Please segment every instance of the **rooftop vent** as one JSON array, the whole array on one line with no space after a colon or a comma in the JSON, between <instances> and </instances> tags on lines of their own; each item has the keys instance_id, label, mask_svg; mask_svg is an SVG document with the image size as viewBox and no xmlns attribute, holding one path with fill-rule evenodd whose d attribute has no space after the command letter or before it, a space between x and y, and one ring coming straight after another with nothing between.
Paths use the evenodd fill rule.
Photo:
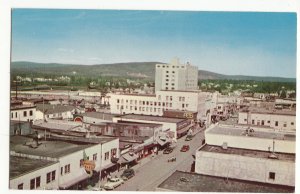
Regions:
<instances>
[{"instance_id":1,"label":"rooftop vent","mask_svg":"<svg viewBox=\"0 0 300 194\"><path fill-rule=\"evenodd\" d=\"M223 142L222 147L222 149L227 150L228 148L227 142Z\"/></svg>"},{"instance_id":2,"label":"rooftop vent","mask_svg":"<svg viewBox=\"0 0 300 194\"><path fill-rule=\"evenodd\" d=\"M268 157L268 158L273 159L278 159L278 157L275 153L271 153Z\"/></svg>"},{"instance_id":3,"label":"rooftop vent","mask_svg":"<svg viewBox=\"0 0 300 194\"><path fill-rule=\"evenodd\" d=\"M188 179L184 177L180 177L180 181L183 182L188 182Z\"/></svg>"}]
</instances>

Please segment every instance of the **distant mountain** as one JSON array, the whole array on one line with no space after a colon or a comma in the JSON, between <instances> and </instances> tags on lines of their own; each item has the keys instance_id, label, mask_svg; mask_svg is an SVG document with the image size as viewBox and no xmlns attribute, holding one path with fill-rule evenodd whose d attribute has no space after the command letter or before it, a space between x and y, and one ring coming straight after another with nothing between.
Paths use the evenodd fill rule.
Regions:
<instances>
[{"instance_id":1,"label":"distant mountain","mask_svg":"<svg viewBox=\"0 0 300 194\"><path fill-rule=\"evenodd\" d=\"M100 76L114 76L127 77L146 78L154 80L155 72L155 64L162 62L140 62L120 63L108 64L86 65L63 64L55 63L38 63L32 62L20 61L18 62L11 62L11 74L16 75L32 74L39 75L74 75L75 72L76 75L83 76L95 77ZM202 80L210 79L215 80L251 80L260 81L283 82L296 82L296 78L270 77L249 76L241 75L225 75L203 70L199 70L198 75L199 79Z\"/></svg>"}]
</instances>

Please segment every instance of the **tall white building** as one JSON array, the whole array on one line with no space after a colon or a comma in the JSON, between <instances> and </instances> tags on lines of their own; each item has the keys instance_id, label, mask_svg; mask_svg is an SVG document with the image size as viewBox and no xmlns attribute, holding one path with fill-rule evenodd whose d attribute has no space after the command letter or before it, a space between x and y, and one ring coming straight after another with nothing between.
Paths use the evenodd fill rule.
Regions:
<instances>
[{"instance_id":1,"label":"tall white building","mask_svg":"<svg viewBox=\"0 0 300 194\"><path fill-rule=\"evenodd\" d=\"M185 64L180 64L179 60L178 58L174 58L169 64L158 64L156 65L155 76L155 91L166 90L197 90L198 74L198 67L194 66L193 66L188 62Z\"/></svg>"}]
</instances>

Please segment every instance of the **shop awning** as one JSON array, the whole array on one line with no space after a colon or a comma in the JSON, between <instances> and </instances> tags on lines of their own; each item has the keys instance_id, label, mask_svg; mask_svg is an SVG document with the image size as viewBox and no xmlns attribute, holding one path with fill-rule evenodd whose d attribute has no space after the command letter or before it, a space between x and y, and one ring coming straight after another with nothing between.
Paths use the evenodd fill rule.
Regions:
<instances>
[{"instance_id":1,"label":"shop awning","mask_svg":"<svg viewBox=\"0 0 300 194\"><path fill-rule=\"evenodd\" d=\"M129 154L131 153L126 153L122 155L120 159L120 163L127 163L132 161L138 158L138 155L134 154L135 153Z\"/></svg>"},{"instance_id":2,"label":"shop awning","mask_svg":"<svg viewBox=\"0 0 300 194\"><path fill-rule=\"evenodd\" d=\"M166 140L168 139L162 140L160 138L156 138L158 139L156 140L159 145L162 146L166 145L166 144L170 142Z\"/></svg>"},{"instance_id":3,"label":"shop awning","mask_svg":"<svg viewBox=\"0 0 300 194\"><path fill-rule=\"evenodd\" d=\"M177 131L177 136L179 133L179 135L188 131L190 127L191 126L186 126L188 127L185 127Z\"/></svg>"},{"instance_id":4,"label":"shop awning","mask_svg":"<svg viewBox=\"0 0 300 194\"><path fill-rule=\"evenodd\" d=\"M79 183L81 181L89 178L89 175L84 171L86 170L82 170L81 174L78 176L72 178L71 180L67 181L64 183L60 185L59 186L60 189L66 189L76 184L77 183Z\"/></svg>"}]
</instances>

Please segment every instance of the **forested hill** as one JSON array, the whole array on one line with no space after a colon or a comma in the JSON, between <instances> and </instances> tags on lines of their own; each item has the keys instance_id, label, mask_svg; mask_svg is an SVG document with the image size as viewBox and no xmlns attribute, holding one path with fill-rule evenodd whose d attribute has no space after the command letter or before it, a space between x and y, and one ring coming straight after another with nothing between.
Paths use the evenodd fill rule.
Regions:
<instances>
[{"instance_id":1,"label":"forested hill","mask_svg":"<svg viewBox=\"0 0 300 194\"><path fill-rule=\"evenodd\" d=\"M161 62L140 62L120 63L108 64L86 65L65 64L55 63L39 63L23 61L16 62L11 62L11 71L12 75L73 75L75 74L79 76L89 77L106 76L132 77L141 78L146 78L154 80L155 72L155 64L159 63ZM198 74L199 80L205 80L209 79L214 80L220 80L224 79L229 80L250 80L261 81L284 82L296 82L295 78L269 77L250 76L244 75L225 75L203 70L199 70Z\"/></svg>"}]
</instances>

